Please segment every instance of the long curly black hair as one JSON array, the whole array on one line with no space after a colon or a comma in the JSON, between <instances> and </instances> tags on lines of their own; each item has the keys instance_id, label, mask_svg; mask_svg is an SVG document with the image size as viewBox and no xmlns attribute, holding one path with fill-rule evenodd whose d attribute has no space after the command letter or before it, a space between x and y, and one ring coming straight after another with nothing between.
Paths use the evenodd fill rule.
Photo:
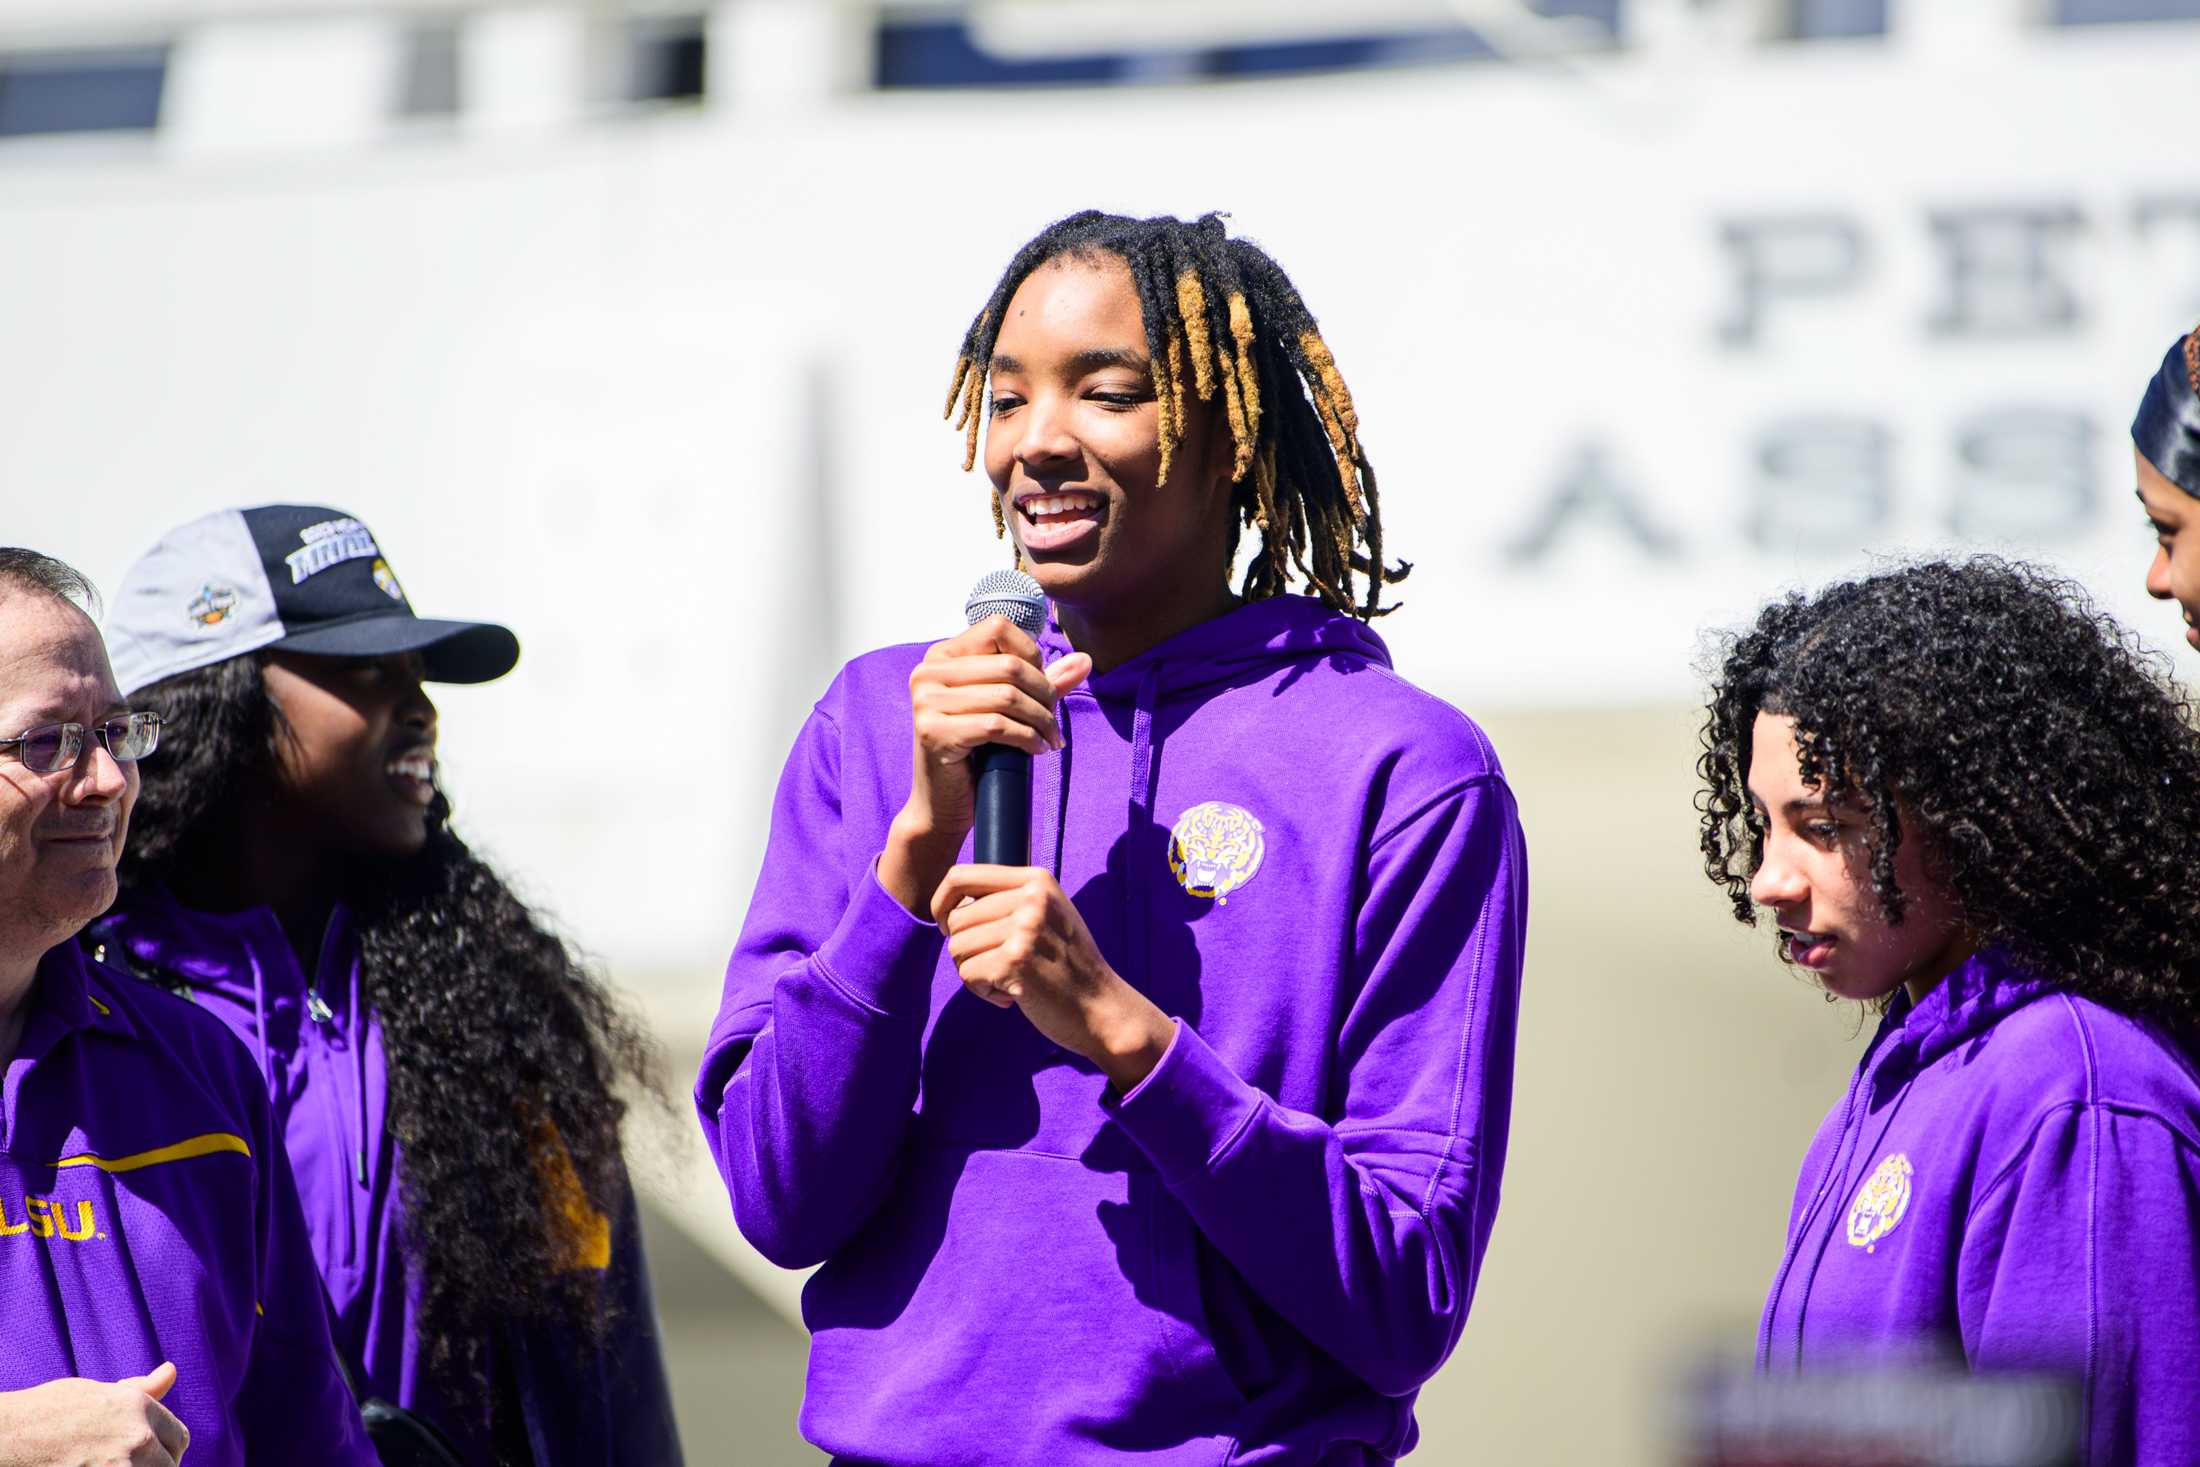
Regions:
<instances>
[{"instance_id":1,"label":"long curly black hair","mask_svg":"<svg viewBox=\"0 0 2200 1467\"><path fill-rule=\"evenodd\" d=\"M622 1215L628 1183L621 1148L622 1080L654 1095L659 1085L651 1045L603 984L449 827L449 801L437 793L426 849L408 860L355 867L346 896L360 935L363 992L381 1023L388 1066L387 1122L399 1146L406 1249L423 1277L421 1339L431 1368L453 1382L482 1381L482 1343L499 1323L563 1323L601 1344L610 1323L596 1272L574 1267L571 1185L542 1167L546 1121L562 1141L588 1204L613 1220ZM260 658L246 655L163 680L132 696L133 706L164 714L161 749L141 764L141 789L121 870L124 895L186 869L234 837L228 813L271 790L282 715L265 688Z\"/></svg>"},{"instance_id":2,"label":"long curly black hair","mask_svg":"<svg viewBox=\"0 0 2200 1467\"><path fill-rule=\"evenodd\" d=\"M2200 1019L2200 746L2192 703L2157 657L2070 581L2024 563L1982 556L1911 564L1779 600L1719 649L1701 739L1701 845L1709 878L1726 889L1740 922L1756 923L1748 885L1761 861L1766 828L1746 790L1753 726L1759 711L1793 717L1804 780L1864 814L1870 878L1882 911L1899 924L1905 905L1894 871L1904 825L1925 844L1930 870L1948 880L1971 932L2040 974L2107 1005L2186 1026Z\"/></svg>"}]
</instances>

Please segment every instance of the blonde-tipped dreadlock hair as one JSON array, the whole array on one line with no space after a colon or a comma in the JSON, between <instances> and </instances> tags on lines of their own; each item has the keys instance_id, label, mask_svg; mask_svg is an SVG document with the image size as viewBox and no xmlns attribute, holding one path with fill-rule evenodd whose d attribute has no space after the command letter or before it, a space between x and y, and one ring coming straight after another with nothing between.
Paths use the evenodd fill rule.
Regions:
<instances>
[{"instance_id":1,"label":"blonde-tipped dreadlock hair","mask_svg":"<svg viewBox=\"0 0 2200 1467\"><path fill-rule=\"evenodd\" d=\"M1334 610L1367 620L1396 608L1381 602L1382 589L1405 579L1408 564L1385 565L1376 478L1363 448L1354 403L1315 319L1278 263L1250 241L1228 238L1221 216L1132 218L1089 211L1055 222L1019 250L964 336L947 397L947 414L965 435L965 470L975 465L993 349L1008 301L1034 270L1063 256L1108 255L1127 263L1140 301L1159 416L1160 476L1165 483L1187 428L1186 375L1198 401L1215 404L1228 425L1233 451L1232 559L1241 527L1257 527L1262 541L1240 588L1249 600L1289 591L1295 573ZM1003 529L995 496L996 529Z\"/></svg>"}]
</instances>

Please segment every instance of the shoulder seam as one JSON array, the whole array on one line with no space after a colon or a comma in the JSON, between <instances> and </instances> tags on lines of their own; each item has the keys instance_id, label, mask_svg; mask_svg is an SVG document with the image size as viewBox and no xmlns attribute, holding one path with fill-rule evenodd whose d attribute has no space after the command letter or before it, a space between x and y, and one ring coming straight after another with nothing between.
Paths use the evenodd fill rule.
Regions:
<instances>
[{"instance_id":1,"label":"shoulder seam","mask_svg":"<svg viewBox=\"0 0 2200 1467\"><path fill-rule=\"evenodd\" d=\"M2092 1109L2100 1113L2148 1122L2160 1127L2177 1148L2200 1160L2200 1142L2189 1136L2160 1112L2145 1106L2108 1099L2104 1099L2093 1103Z\"/></svg>"},{"instance_id":2,"label":"shoulder seam","mask_svg":"<svg viewBox=\"0 0 2200 1467\"><path fill-rule=\"evenodd\" d=\"M2035 1117L2015 1149L1973 1201L1965 1216L1966 1229L1991 1199L2018 1170L2035 1146L2041 1131L2065 1112L2087 1110L2092 1103L2082 1099L2060 1101Z\"/></svg>"},{"instance_id":3,"label":"shoulder seam","mask_svg":"<svg viewBox=\"0 0 2200 1467\"><path fill-rule=\"evenodd\" d=\"M1441 709L1464 726L1472 734L1486 756L1495 759L1495 750L1486 733L1473 717L1447 700L1407 679L1392 666L1363 654L1362 661L1367 668Z\"/></svg>"},{"instance_id":4,"label":"shoulder seam","mask_svg":"<svg viewBox=\"0 0 2200 1467\"><path fill-rule=\"evenodd\" d=\"M1413 808L1375 836L1368 847L1371 856L1391 839L1429 812L1454 799L1479 784L1494 784L1510 796L1509 786L1499 770L1487 770L1453 782Z\"/></svg>"},{"instance_id":5,"label":"shoulder seam","mask_svg":"<svg viewBox=\"0 0 2200 1467\"><path fill-rule=\"evenodd\" d=\"M2040 1132L2065 1112L2076 1111L2100 1115L2114 1115L2151 1123L2160 1127L2177 1148L2200 1160L2200 1144L2159 1112L2147 1107L2106 1099L2091 1101L2072 1099L2054 1104L2035 1118L2013 1153L1978 1194L1965 1219L1967 1226L2021 1165L2037 1143Z\"/></svg>"},{"instance_id":6,"label":"shoulder seam","mask_svg":"<svg viewBox=\"0 0 2200 1467\"><path fill-rule=\"evenodd\" d=\"M2064 992L2057 995L2076 1033L2085 1067L2086 1087L2085 1101L2090 1104L2099 1101L2099 1079L2093 1036L2082 1012L2071 994Z\"/></svg>"},{"instance_id":7,"label":"shoulder seam","mask_svg":"<svg viewBox=\"0 0 2200 1467\"><path fill-rule=\"evenodd\" d=\"M2085 1066L2087 1098L2087 1185L2085 1231L2086 1261L2086 1367L2084 1385L2088 1412L2092 1407L2091 1393L2099 1374L2099 1254L2097 1233L2101 1139L2101 1113L2098 1105L2099 1076L2093 1036L2074 1000L2066 993L2060 996L2078 1035Z\"/></svg>"}]
</instances>

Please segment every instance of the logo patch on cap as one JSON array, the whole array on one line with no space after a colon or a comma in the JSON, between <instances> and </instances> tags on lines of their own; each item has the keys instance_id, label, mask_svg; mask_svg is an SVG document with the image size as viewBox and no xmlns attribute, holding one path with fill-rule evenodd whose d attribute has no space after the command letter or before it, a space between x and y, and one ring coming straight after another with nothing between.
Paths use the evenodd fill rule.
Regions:
<instances>
[{"instance_id":1,"label":"logo patch on cap","mask_svg":"<svg viewBox=\"0 0 2200 1467\"><path fill-rule=\"evenodd\" d=\"M407 600L400 584L385 559L377 557L372 565L372 574L375 585L393 600L402 604Z\"/></svg>"},{"instance_id":2,"label":"logo patch on cap","mask_svg":"<svg viewBox=\"0 0 2200 1467\"><path fill-rule=\"evenodd\" d=\"M231 587L209 583L203 586L199 594L185 608L189 619L200 627L211 628L225 622L238 603L238 593Z\"/></svg>"},{"instance_id":3,"label":"logo patch on cap","mask_svg":"<svg viewBox=\"0 0 2200 1467\"><path fill-rule=\"evenodd\" d=\"M378 557L380 552L371 534L361 522L348 516L309 525L298 532L303 547L284 556L291 573L293 585L301 584L314 575L351 560Z\"/></svg>"}]
</instances>

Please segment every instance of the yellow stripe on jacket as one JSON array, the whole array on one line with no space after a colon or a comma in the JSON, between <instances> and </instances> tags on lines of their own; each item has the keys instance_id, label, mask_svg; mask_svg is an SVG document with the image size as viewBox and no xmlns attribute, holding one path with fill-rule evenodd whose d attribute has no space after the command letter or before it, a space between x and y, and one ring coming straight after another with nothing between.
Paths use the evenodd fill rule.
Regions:
<instances>
[{"instance_id":1,"label":"yellow stripe on jacket","mask_svg":"<svg viewBox=\"0 0 2200 1467\"><path fill-rule=\"evenodd\" d=\"M251 1153L245 1139L230 1133L205 1133L166 1146L110 1159L87 1153L66 1156L53 1163L55 1167L91 1166L112 1174L219 1153L234 1152L250 1158Z\"/></svg>"}]
</instances>

